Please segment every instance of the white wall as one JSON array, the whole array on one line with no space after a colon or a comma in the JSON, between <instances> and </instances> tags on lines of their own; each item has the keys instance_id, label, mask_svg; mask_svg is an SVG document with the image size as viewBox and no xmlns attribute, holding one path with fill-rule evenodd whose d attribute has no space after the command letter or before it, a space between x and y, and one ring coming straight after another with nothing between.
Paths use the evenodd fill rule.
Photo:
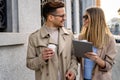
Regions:
<instances>
[{"instance_id":1,"label":"white wall","mask_svg":"<svg viewBox=\"0 0 120 80\"><path fill-rule=\"evenodd\" d=\"M0 33L0 80L34 80L34 71L30 70L26 67L26 63L27 47L27 42L29 34L34 31L40 28L41 21L40 16L40 0L18 0L18 12L17 12L18 18L13 18L15 19L12 21L16 21L14 20L17 19L18 23L16 28L18 27L19 31L18 29L19 32L10 32ZM17 2L15 0L11 0L12 4L16 4L13 2ZM15 17L17 17L16 16L12 15L14 14L11 15ZM13 24L14 26L14 23Z\"/></svg>"},{"instance_id":2,"label":"white wall","mask_svg":"<svg viewBox=\"0 0 120 80\"><path fill-rule=\"evenodd\" d=\"M40 28L41 22L41 18L40 14L41 16L40 7L40 0L18 0L18 14L19 18L18 16L19 20L19 25L20 29L19 27L19 32L23 32L23 33L27 32L31 32L35 30L36 29Z\"/></svg>"}]
</instances>

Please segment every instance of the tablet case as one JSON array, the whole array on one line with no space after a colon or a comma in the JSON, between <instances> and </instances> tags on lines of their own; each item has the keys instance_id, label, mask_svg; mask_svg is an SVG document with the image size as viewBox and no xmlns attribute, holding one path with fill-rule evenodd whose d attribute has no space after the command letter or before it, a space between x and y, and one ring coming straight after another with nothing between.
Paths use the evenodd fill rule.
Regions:
<instances>
[{"instance_id":1,"label":"tablet case","mask_svg":"<svg viewBox=\"0 0 120 80\"><path fill-rule=\"evenodd\" d=\"M83 55L87 52L92 52L92 43L90 42L85 42L78 40L73 40L73 45L74 55L77 57L86 57Z\"/></svg>"}]
</instances>

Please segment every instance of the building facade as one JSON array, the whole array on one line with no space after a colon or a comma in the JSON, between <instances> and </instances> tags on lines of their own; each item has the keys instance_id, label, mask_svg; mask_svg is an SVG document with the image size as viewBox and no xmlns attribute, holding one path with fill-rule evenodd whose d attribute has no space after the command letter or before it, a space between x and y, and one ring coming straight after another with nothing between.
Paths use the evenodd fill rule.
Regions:
<instances>
[{"instance_id":1,"label":"building facade","mask_svg":"<svg viewBox=\"0 0 120 80\"><path fill-rule=\"evenodd\" d=\"M0 0L0 40L0 80L34 80L34 71L30 70L26 67L26 61L27 45L28 37L30 34L30 33L35 31L40 28L42 23L43 23L43 20L41 16L41 8L43 3L52 0ZM85 10L85 8L92 6L95 6L97 2L94 0L62 0L65 2L66 6L66 8L67 20L65 25L72 30L74 34L79 34L82 24L82 16ZM79 80L79 76L78 76L76 80Z\"/></svg>"}]
</instances>

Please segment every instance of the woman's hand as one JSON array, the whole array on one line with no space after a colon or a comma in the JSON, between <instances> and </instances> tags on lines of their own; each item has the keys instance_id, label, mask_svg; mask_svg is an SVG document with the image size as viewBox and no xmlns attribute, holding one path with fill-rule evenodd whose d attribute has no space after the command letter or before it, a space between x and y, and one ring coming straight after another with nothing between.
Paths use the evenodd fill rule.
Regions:
<instances>
[{"instance_id":1,"label":"woman's hand","mask_svg":"<svg viewBox=\"0 0 120 80\"><path fill-rule=\"evenodd\" d=\"M88 52L84 54L86 55L85 56L90 59L94 61L96 61L98 57L96 53L92 52Z\"/></svg>"},{"instance_id":2,"label":"woman's hand","mask_svg":"<svg viewBox=\"0 0 120 80\"><path fill-rule=\"evenodd\" d=\"M106 66L105 61L99 57L96 53L92 52L89 52L85 53L85 56L90 59L97 63L101 68L105 68Z\"/></svg>"}]
</instances>

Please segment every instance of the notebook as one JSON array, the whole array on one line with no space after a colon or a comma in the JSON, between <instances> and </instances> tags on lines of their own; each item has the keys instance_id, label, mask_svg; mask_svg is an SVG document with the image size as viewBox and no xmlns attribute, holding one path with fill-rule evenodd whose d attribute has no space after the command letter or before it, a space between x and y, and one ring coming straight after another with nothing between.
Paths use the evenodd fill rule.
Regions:
<instances>
[{"instance_id":1,"label":"notebook","mask_svg":"<svg viewBox=\"0 0 120 80\"><path fill-rule=\"evenodd\" d=\"M92 43L90 42L86 42L79 40L73 40L73 44L74 54L76 57L86 57L83 55L87 52L92 52Z\"/></svg>"}]
</instances>

